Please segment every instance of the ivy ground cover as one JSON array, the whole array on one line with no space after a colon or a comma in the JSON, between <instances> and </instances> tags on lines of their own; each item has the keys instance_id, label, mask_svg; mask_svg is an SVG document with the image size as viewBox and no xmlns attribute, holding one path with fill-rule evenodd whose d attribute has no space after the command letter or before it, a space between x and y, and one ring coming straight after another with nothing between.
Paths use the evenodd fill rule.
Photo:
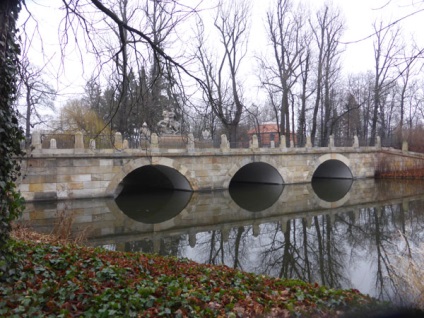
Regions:
<instances>
[{"instance_id":1,"label":"ivy ground cover","mask_svg":"<svg viewBox=\"0 0 424 318\"><path fill-rule=\"evenodd\" d=\"M63 244L16 240L10 242L17 258L15 278L0 283L0 317L210 317L340 317L351 311L358 312L378 306L376 301L354 290L336 290L326 288L317 284L309 284L299 281L280 279L246 273L223 266L202 265L188 260L137 253L114 252L98 248L90 248L67 243Z\"/></svg>"}]
</instances>

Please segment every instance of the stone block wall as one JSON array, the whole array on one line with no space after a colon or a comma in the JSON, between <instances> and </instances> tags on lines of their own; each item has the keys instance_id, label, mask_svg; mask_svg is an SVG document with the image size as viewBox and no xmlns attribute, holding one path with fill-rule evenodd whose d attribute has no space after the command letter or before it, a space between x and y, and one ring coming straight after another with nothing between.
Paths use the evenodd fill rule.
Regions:
<instances>
[{"instance_id":1,"label":"stone block wall","mask_svg":"<svg viewBox=\"0 0 424 318\"><path fill-rule=\"evenodd\" d=\"M22 176L19 184L19 188L23 196L27 201L48 200L99 197L105 196L105 190L110 181L121 168L120 162L115 162L115 159L109 159L82 157L61 157L51 158L42 156L40 157L34 157L23 161L22 170Z\"/></svg>"},{"instance_id":2,"label":"stone block wall","mask_svg":"<svg viewBox=\"0 0 424 318\"><path fill-rule=\"evenodd\" d=\"M201 191L227 189L234 175L247 164L255 162L266 164L274 168L286 184L305 183L310 182L315 171L324 162L331 160L342 161L350 170L354 178L373 178L379 163L384 159L392 167L406 167L424 165L424 155L411 154L401 151L371 147L356 148L352 147L338 148L334 147L316 148L268 148L232 149L224 147L217 149L158 149L151 151L140 149L103 150L75 149L71 151L64 149L48 149L34 152L30 157L24 159L22 165L22 177L19 183L19 189L27 201L72 199L102 197L113 197L119 194L120 182L131 172L145 165L161 165L172 169L173 185L188 184L190 189L184 188L183 190ZM179 182L178 178L185 178L186 182Z\"/></svg>"}]
</instances>

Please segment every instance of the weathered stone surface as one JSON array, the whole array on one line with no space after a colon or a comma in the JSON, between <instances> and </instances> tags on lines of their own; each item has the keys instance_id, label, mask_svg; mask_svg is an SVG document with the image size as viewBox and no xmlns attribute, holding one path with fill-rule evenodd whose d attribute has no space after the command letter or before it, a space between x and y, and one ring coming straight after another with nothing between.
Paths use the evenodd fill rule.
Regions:
<instances>
[{"instance_id":1,"label":"weathered stone surface","mask_svg":"<svg viewBox=\"0 0 424 318\"><path fill-rule=\"evenodd\" d=\"M29 184L29 192L43 192L44 190L44 184L42 183L31 183L33 184Z\"/></svg>"},{"instance_id":2,"label":"weathered stone surface","mask_svg":"<svg viewBox=\"0 0 424 318\"><path fill-rule=\"evenodd\" d=\"M61 199L115 196L120 183L126 175L141 167L148 165L161 165L172 169L179 175L186 179L194 191L205 190L223 189L228 188L232 178L241 168L252 163L259 163L272 166L286 184L310 182L314 173L318 167L328 160L341 161L350 170L354 178L368 178L374 176L376 169L406 169L424 165L424 155L415 154L386 148L367 147L351 148L353 147L333 148L326 148L246 149L228 149L224 152L220 149L209 149L205 152L201 149L195 149L172 152L163 150L153 153L144 151L140 149L129 149L127 153L101 150L94 152L85 148L82 153L73 155L65 154L63 149L50 149L45 154L44 149L38 153L33 154L33 158L25 158L23 164L23 176L19 181L19 188L25 198L29 201L48 197Z\"/></svg>"},{"instance_id":3,"label":"weathered stone surface","mask_svg":"<svg viewBox=\"0 0 424 318\"><path fill-rule=\"evenodd\" d=\"M26 184L48 183L57 182L57 175L51 174L50 175L50 171L46 171L45 170L46 174L41 174L45 171L43 170L37 175L26 175L24 180Z\"/></svg>"},{"instance_id":4,"label":"weathered stone surface","mask_svg":"<svg viewBox=\"0 0 424 318\"><path fill-rule=\"evenodd\" d=\"M102 166L113 166L114 162L113 159L99 159L99 165Z\"/></svg>"}]
</instances>

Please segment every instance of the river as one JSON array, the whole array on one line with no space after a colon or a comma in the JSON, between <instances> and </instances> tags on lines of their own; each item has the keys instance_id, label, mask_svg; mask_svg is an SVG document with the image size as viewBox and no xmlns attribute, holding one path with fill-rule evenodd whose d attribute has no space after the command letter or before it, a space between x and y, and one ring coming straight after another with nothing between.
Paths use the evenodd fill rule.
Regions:
<instances>
[{"instance_id":1,"label":"river","mask_svg":"<svg viewBox=\"0 0 424 318\"><path fill-rule=\"evenodd\" d=\"M48 201L28 203L20 221L37 231L50 234L62 219L72 220L72 231L75 236L84 235L88 246L101 246L112 250L154 253L188 258L200 263L223 264L246 271L280 277L295 278L336 288L353 288L377 298L405 304L411 301L412 295L402 280L409 246L413 251L424 242L424 181L410 181L365 179L361 180L314 180L313 184L275 185L241 184L230 187L229 191L198 192L172 191L145 191L135 194L130 192L115 199L100 199L61 201ZM422 254L410 253L417 262L422 261Z\"/></svg>"}]
</instances>

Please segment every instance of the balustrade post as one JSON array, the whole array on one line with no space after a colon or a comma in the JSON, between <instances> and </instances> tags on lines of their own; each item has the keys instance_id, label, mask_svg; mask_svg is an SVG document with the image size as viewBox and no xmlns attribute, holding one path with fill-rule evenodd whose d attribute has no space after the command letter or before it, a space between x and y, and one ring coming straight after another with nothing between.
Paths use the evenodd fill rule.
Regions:
<instances>
[{"instance_id":1,"label":"balustrade post","mask_svg":"<svg viewBox=\"0 0 424 318\"><path fill-rule=\"evenodd\" d=\"M355 135L354 138L353 146L351 147L355 148L359 148L359 141L357 135Z\"/></svg>"},{"instance_id":2,"label":"balustrade post","mask_svg":"<svg viewBox=\"0 0 424 318\"><path fill-rule=\"evenodd\" d=\"M114 148L118 150L122 150L123 148L122 134L120 132L116 132L114 138Z\"/></svg>"},{"instance_id":3,"label":"balustrade post","mask_svg":"<svg viewBox=\"0 0 424 318\"><path fill-rule=\"evenodd\" d=\"M152 151L158 151L159 147L159 143L158 136L156 133L152 133L151 136L151 142L150 146Z\"/></svg>"},{"instance_id":4,"label":"balustrade post","mask_svg":"<svg viewBox=\"0 0 424 318\"><path fill-rule=\"evenodd\" d=\"M81 132L76 132L75 134L75 138L74 149L84 149L83 137L83 133Z\"/></svg>"},{"instance_id":5,"label":"balustrade post","mask_svg":"<svg viewBox=\"0 0 424 318\"><path fill-rule=\"evenodd\" d=\"M335 136L331 135L330 134L328 147L330 148L334 148L334 137Z\"/></svg>"},{"instance_id":6,"label":"balustrade post","mask_svg":"<svg viewBox=\"0 0 424 318\"><path fill-rule=\"evenodd\" d=\"M95 139L90 139L89 144L89 149L91 150L95 150L96 148L96 143Z\"/></svg>"},{"instance_id":7,"label":"balustrade post","mask_svg":"<svg viewBox=\"0 0 424 318\"><path fill-rule=\"evenodd\" d=\"M376 138L376 143L375 147L378 149L382 148L381 147L381 138L382 137L378 136Z\"/></svg>"},{"instance_id":8,"label":"balustrade post","mask_svg":"<svg viewBox=\"0 0 424 318\"><path fill-rule=\"evenodd\" d=\"M284 135L280 135L280 149L286 149L286 136Z\"/></svg>"},{"instance_id":9,"label":"balustrade post","mask_svg":"<svg viewBox=\"0 0 424 318\"><path fill-rule=\"evenodd\" d=\"M259 145L258 138L256 134L255 133L252 137L251 149L258 149L259 147Z\"/></svg>"},{"instance_id":10,"label":"balustrade post","mask_svg":"<svg viewBox=\"0 0 424 318\"><path fill-rule=\"evenodd\" d=\"M57 149L57 144L56 139L52 138L51 140L50 138L50 149Z\"/></svg>"},{"instance_id":11,"label":"balustrade post","mask_svg":"<svg viewBox=\"0 0 424 318\"><path fill-rule=\"evenodd\" d=\"M189 133L188 136L187 150L190 152L193 152L195 148L194 137L195 136L191 133Z\"/></svg>"},{"instance_id":12,"label":"balustrade post","mask_svg":"<svg viewBox=\"0 0 424 318\"><path fill-rule=\"evenodd\" d=\"M123 150L128 149L129 149L129 143L127 139L124 139L123 141L122 148Z\"/></svg>"},{"instance_id":13,"label":"balustrade post","mask_svg":"<svg viewBox=\"0 0 424 318\"><path fill-rule=\"evenodd\" d=\"M408 143L407 141L403 141L402 146L402 152L404 152L404 153L409 151L408 148Z\"/></svg>"},{"instance_id":14,"label":"balustrade post","mask_svg":"<svg viewBox=\"0 0 424 318\"><path fill-rule=\"evenodd\" d=\"M225 134L222 134L221 137L221 142L220 147L222 151L227 150L229 149L229 145L227 137Z\"/></svg>"},{"instance_id":15,"label":"balustrade post","mask_svg":"<svg viewBox=\"0 0 424 318\"><path fill-rule=\"evenodd\" d=\"M41 134L40 131L35 131L32 133L31 140L31 146L36 150L41 150L42 148L41 138Z\"/></svg>"},{"instance_id":16,"label":"balustrade post","mask_svg":"<svg viewBox=\"0 0 424 318\"><path fill-rule=\"evenodd\" d=\"M309 135L307 136L306 137L306 148L312 148L311 136Z\"/></svg>"}]
</instances>

